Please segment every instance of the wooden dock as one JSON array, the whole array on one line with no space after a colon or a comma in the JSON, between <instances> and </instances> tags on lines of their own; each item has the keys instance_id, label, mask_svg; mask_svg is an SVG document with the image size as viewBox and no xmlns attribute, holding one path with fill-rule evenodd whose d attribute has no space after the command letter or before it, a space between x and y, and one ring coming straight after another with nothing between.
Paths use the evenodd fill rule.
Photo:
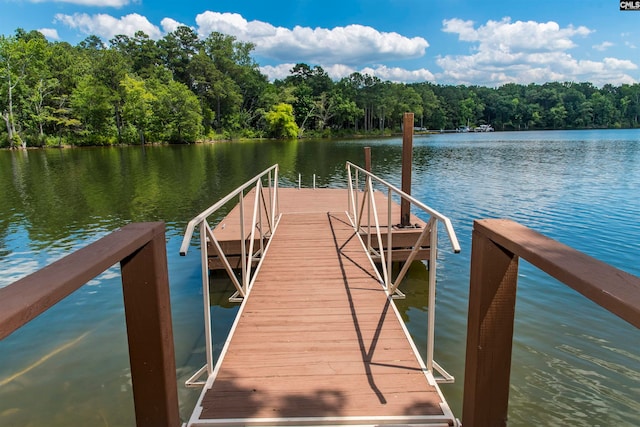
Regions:
<instances>
[{"instance_id":1,"label":"wooden dock","mask_svg":"<svg viewBox=\"0 0 640 427\"><path fill-rule=\"evenodd\" d=\"M295 214L326 212L345 212L348 205L348 191L344 189L314 189L278 188L278 204L281 212L289 214ZM222 248L234 268L238 268L240 264L241 243L239 228L240 208L238 203L230 210L228 215L218 223L214 230ZM394 249L393 256L393 261L401 261L405 260L418 236L426 225L424 221L412 214L410 219L415 228L394 228L392 241ZM383 230L382 238L383 248L387 248L387 238L386 234L388 205L387 199L378 192L374 198L380 219L380 226ZM211 270L222 270L223 266L210 241L208 249L209 258L208 265ZM244 215L245 233L244 240L247 247L250 238L251 222L251 215ZM396 225L400 220L400 205L392 202L392 225ZM423 249L418 252L417 259L423 260L429 259L428 236ZM251 206L255 197L255 187L245 195L244 199L247 210ZM375 234L375 230L363 227L360 234L365 242L367 233ZM373 248L378 249L379 245L376 238L372 236L371 243ZM259 247L259 240L256 236L254 240L254 247ZM313 233L313 227L309 226L305 233ZM375 262L379 261L379 257L373 256ZM361 202L363 192L359 192Z\"/></svg>"},{"instance_id":2,"label":"wooden dock","mask_svg":"<svg viewBox=\"0 0 640 427\"><path fill-rule=\"evenodd\" d=\"M426 369L409 336L391 298L378 280L375 269L346 214L347 190L279 189L281 218L255 281L244 301L213 374L208 379L188 426L280 425L415 425L448 426L457 424L430 371ZM232 232L231 221L223 220L218 225L218 232Z\"/></svg>"}]
</instances>

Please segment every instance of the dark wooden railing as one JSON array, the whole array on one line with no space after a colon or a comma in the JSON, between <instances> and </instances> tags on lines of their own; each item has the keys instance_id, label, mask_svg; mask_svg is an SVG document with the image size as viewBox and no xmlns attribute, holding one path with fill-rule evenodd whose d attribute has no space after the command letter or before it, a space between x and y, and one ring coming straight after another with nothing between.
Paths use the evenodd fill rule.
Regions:
<instances>
[{"instance_id":1,"label":"dark wooden railing","mask_svg":"<svg viewBox=\"0 0 640 427\"><path fill-rule=\"evenodd\" d=\"M640 279L509 220L479 220L474 222L472 248L468 324L463 405L463 427L486 427L503 426L507 424L508 401L518 266L518 259L522 258L636 327L640 329Z\"/></svg>"},{"instance_id":2,"label":"dark wooden railing","mask_svg":"<svg viewBox=\"0 0 640 427\"><path fill-rule=\"evenodd\" d=\"M164 223L139 223L128 225L44 268L0 290L0 341L19 328L60 301L99 274L119 262L121 269L134 401L137 426L159 426L176 427L180 426L175 360L170 303Z\"/></svg>"}]
</instances>

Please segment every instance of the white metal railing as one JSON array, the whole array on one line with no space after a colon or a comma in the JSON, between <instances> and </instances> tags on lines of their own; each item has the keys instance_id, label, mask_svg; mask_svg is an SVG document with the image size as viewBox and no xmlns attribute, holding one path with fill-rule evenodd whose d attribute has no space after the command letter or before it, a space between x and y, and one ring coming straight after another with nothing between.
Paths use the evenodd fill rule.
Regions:
<instances>
[{"instance_id":1,"label":"white metal railing","mask_svg":"<svg viewBox=\"0 0 640 427\"><path fill-rule=\"evenodd\" d=\"M348 209L347 213L357 234L365 247L371 260L371 255L379 256L383 277L379 277L388 294L393 297L404 297L398 288L413 261L423 246L423 241L429 236L429 282L427 350L426 365L427 369L432 372L434 368L443 376L442 382L450 382L454 379L433 360L435 333L435 311L436 277L438 235L437 229L439 221L443 224L454 252L459 254L460 246L451 222L448 218L387 182L353 163L347 161L348 189ZM413 245L411 251L397 277L393 281L392 272L393 248L392 236L394 228L392 218L392 197L393 193L429 215L429 220ZM387 189L387 208L386 255L382 239L382 233L378 211L375 201L374 181ZM375 235L378 245L377 251L371 244L372 235L371 228L375 228ZM361 177L365 177L362 192L359 188ZM366 232L366 244L361 237L361 232ZM366 221L364 217L366 209Z\"/></svg>"},{"instance_id":2,"label":"white metal railing","mask_svg":"<svg viewBox=\"0 0 640 427\"><path fill-rule=\"evenodd\" d=\"M300 172L298 175L298 189L301 189L302 187L302 175ZM316 175L314 172L313 177L313 185L312 187L315 191L316 187Z\"/></svg>"},{"instance_id":3,"label":"white metal railing","mask_svg":"<svg viewBox=\"0 0 640 427\"><path fill-rule=\"evenodd\" d=\"M269 244L265 245L265 240L269 240L277 228L281 215L279 211L278 196L278 164L272 166L234 190L222 199L201 213L190 221L187 226L180 250L180 255L186 255L196 227L199 227L202 273L206 350L207 361L205 366L198 371L186 382L186 386L201 386L205 382L197 381L206 371L210 377L214 369L209 294L209 283L208 248L207 243L211 243L215 252L235 287L237 291L231 296L230 301L237 302L242 301L252 287ZM238 196L239 220L240 265L241 271L240 281L236 275L233 268L214 233L214 229L209 225L208 218L229 202ZM251 223L248 228L245 223L245 215L244 198L247 190L253 188L255 193ZM259 240L260 248L254 248L256 239ZM266 177L268 187L264 188L263 181ZM256 268L252 268L255 261L258 261Z\"/></svg>"}]
</instances>

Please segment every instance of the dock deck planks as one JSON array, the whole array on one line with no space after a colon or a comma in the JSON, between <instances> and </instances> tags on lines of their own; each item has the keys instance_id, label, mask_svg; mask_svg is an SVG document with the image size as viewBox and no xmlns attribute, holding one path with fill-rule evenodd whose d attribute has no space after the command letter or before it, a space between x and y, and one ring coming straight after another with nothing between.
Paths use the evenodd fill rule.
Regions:
<instances>
[{"instance_id":1,"label":"dock deck planks","mask_svg":"<svg viewBox=\"0 0 640 427\"><path fill-rule=\"evenodd\" d=\"M279 212L288 213L346 212L348 208L348 189L312 189L278 188L278 202ZM234 268L238 268L240 264L241 237L240 228L240 205L238 204L231 209L226 217L218 223L214 230L216 236ZM422 230L420 228L406 229L393 228L394 261L400 261L405 260L410 250L400 250L399 248L413 245ZM386 249L388 218L388 204L386 195L377 191L374 197L381 228L383 245ZM252 217L251 213L255 199L255 189L251 189L244 197L244 237L248 243L250 239ZM223 268L216 255L213 246L209 245L209 269L218 270ZM395 202L391 204L392 224L400 223L400 205ZM428 237L424 243L425 248L418 253L417 259L429 259ZM379 245L375 236L375 228L372 224L370 231L372 235L371 246L377 249ZM412 214L411 223L422 227L426 225L424 221ZM362 202L363 194L359 191L357 203L359 207ZM261 204L263 216L265 218L264 210L272 208L264 203ZM370 230L363 225L361 234L365 235ZM306 230L307 238L312 238L312 230ZM255 237L254 244L257 249L259 245L259 238ZM367 221L366 212L362 219L363 223ZM264 231L268 230L268 226L265 220ZM264 195L268 194L268 189L263 189Z\"/></svg>"},{"instance_id":2,"label":"dock deck planks","mask_svg":"<svg viewBox=\"0 0 640 427\"><path fill-rule=\"evenodd\" d=\"M302 211L281 202L282 218L254 285L240 310L239 318L214 375L203 393L189 425L278 425L407 424L444 425L453 424L453 419L432 377L425 375L393 305L375 276L375 272L344 212L321 212L319 205L295 203ZM325 190L315 190L317 202Z\"/></svg>"}]
</instances>

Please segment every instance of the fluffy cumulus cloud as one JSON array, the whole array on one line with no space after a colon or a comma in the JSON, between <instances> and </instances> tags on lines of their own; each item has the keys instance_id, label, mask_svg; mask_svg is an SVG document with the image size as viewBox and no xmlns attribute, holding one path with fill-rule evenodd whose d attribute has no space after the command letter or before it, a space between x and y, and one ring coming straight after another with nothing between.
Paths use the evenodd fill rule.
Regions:
<instances>
[{"instance_id":1,"label":"fluffy cumulus cloud","mask_svg":"<svg viewBox=\"0 0 640 427\"><path fill-rule=\"evenodd\" d=\"M278 79L276 80L281 80L285 78L290 75L290 70L296 65L292 63L283 63L274 66L270 65L260 67L260 71L265 75L272 81Z\"/></svg>"},{"instance_id":2,"label":"fluffy cumulus cloud","mask_svg":"<svg viewBox=\"0 0 640 427\"><path fill-rule=\"evenodd\" d=\"M480 50L496 49L503 52L522 51L547 51L564 50L577 46L572 39L575 36L586 36L592 32L584 26L576 27L570 26L566 28L560 28L556 22L551 21L544 23L529 21L525 22L521 21L512 22L507 16L500 21L490 21L476 29L472 21L463 21L459 19L443 20L443 32L457 33L461 41L478 42Z\"/></svg>"},{"instance_id":3,"label":"fluffy cumulus cloud","mask_svg":"<svg viewBox=\"0 0 640 427\"><path fill-rule=\"evenodd\" d=\"M352 65L421 57L429 45L425 39L420 37L409 38L394 32L380 32L371 27L360 25L351 25L329 29L323 28L313 28L297 26L292 29L277 27L261 21L248 21L239 14L207 11L197 16L196 21L201 35L205 36L214 31L232 35L243 41L255 43L257 54L277 61L290 62L307 62L317 64L339 64Z\"/></svg>"},{"instance_id":4,"label":"fluffy cumulus cloud","mask_svg":"<svg viewBox=\"0 0 640 427\"><path fill-rule=\"evenodd\" d=\"M366 67L359 71L362 74L369 74L378 77L382 80L386 80L394 82L421 82L428 81L433 82L435 81L435 77L429 70L425 69L409 70L398 67L389 67L382 65L373 68Z\"/></svg>"},{"instance_id":5,"label":"fluffy cumulus cloud","mask_svg":"<svg viewBox=\"0 0 640 427\"><path fill-rule=\"evenodd\" d=\"M604 51L615 45L612 43L606 41L599 44L593 45L593 49L600 51Z\"/></svg>"},{"instance_id":6,"label":"fluffy cumulus cloud","mask_svg":"<svg viewBox=\"0 0 640 427\"><path fill-rule=\"evenodd\" d=\"M357 71L374 75L385 80L407 82L433 80L433 74L425 69L411 71L399 68L381 66L357 69L365 64L377 64L406 59L423 57L429 44L423 37L409 38L394 32L381 32L369 26L355 25L331 28L313 28L297 26L292 29L274 26L258 20L248 21L240 14L207 11L196 16L196 30L203 39L214 31L234 36L241 41L255 43L255 53L270 62L281 64L262 67L262 71L272 80L285 78L295 63L304 62L314 65L321 65L332 78L339 79ZM106 41L118 34L132 35L137 31L143 31L153 39L157 39L185 24L168 17L162 20L159 27L148 21L146 17L134 13L118 18L105 14L94 14L78 13L73 15L57 14L54 22L60 23L86 34L94 34ZM112 3L126 0L108 0Z\"/></svg>"},{"instance_id":7,"label":"fluffy cumulus cloud","mask_svg":"<svg viewBox=\"0 0 640 427\"><path fill-rule=\"evenodd\" d=\"M607 58L600 61L582 60L574 58L568 51L577 46L575 39L589 35L592 31L583 26L577 27L570 26L562 28L555 22L542 23L531 21L520 21L512 22L508 17L498 21L490 21L476 28L474 22L455 19L443 21L443 32L457 34L460 41L474 43L473 53L468 55L448 55L439 57L436 62L444 71L437 76L441 80L454 83L478 84L495 86L511 82L527 84L532 82L541 83L547 81L590 81L597 85L608 83L620 84L635 82L628 72L638 69L632 61ZM611 46L607 42L593 48L603 50Z\"/></svg>"},{"instance_id":8,"label":"fluffy cumulus cloud","mask_svg":"<svg viewBox=\"0 0 640 427\"><path fill-rule=\"evenodd\" d=\"M59 40L60 38L58 33L56 29L46 28L41 28L37 30L47 38L51 40Z\"/></svg>"},{"instance_id":9,"label":"fluffy cumulus cloud","mask_svg":"<svg viewBox=\"0 0 640 427\"><path fill-rule=\"evenodd\" d=\"M186 26L186 25L175 20L171 18L163 18L161 22L161 26L165 34L166 33L167 33L175 31L178 27L182 26Z\"/></svg>"},{"instance_id":10,"label":"fluffy cumulus cloud","mask_svg":"<svg viewBox=\"0 0 640 427\"><path fill-rule=\"evenodd\" d=\"M291 70L295 67L296 63L284 63L273 66L269 65L260 68L261 72L268 77L272 81L277 79L281 80L291 75ZM321 65L324 70L332 79L337 80L350 75L355 72L359 72L364 73L364 70L359 70L354 67L342 64L327 64L325 65ZM374 75L373 71L368 74Z\"/></svg>"},{"instance_id":11,"label":"fluffy cumulus cloud","mask_svg":"<svg viewBox=\"0 0 640 427\"><path fill-rule=\"evenodd\" d=\"M85 13L77 13L72 15L60 14L56 14L54 22L59 22L84 33L97 35L105 40L108 40L119 34L133 36L136 31L143 31L153 39L157 39L162 36L162 32L158 27L154 25L145 17L135 13L116 18L107 14L101 14L89 15Z\"/></svg>"},{"instance_id":12,"label":"fluffy cumulus cloud","mask_svg":"<svg viewBox=\"0 0 640 427\"><path fill-rule=\"evenodd\" d=\"M435 76L429 71L425 69L413 70L409 70L397 67L388 67L383 65L379 65L374 67L365 67L359 68L341 64L329 64L325 65L321 65L323 68L332 79L337 80L348 76L356 72L378 77L382 80L402 83L403 82L412 82L435 81ZM293 63L284 63L274 66L267 66L261 67L261 72L267 76L270 80L283 79L290 75L290 70L296 65Z\"/></svg>"}]
</instances>

